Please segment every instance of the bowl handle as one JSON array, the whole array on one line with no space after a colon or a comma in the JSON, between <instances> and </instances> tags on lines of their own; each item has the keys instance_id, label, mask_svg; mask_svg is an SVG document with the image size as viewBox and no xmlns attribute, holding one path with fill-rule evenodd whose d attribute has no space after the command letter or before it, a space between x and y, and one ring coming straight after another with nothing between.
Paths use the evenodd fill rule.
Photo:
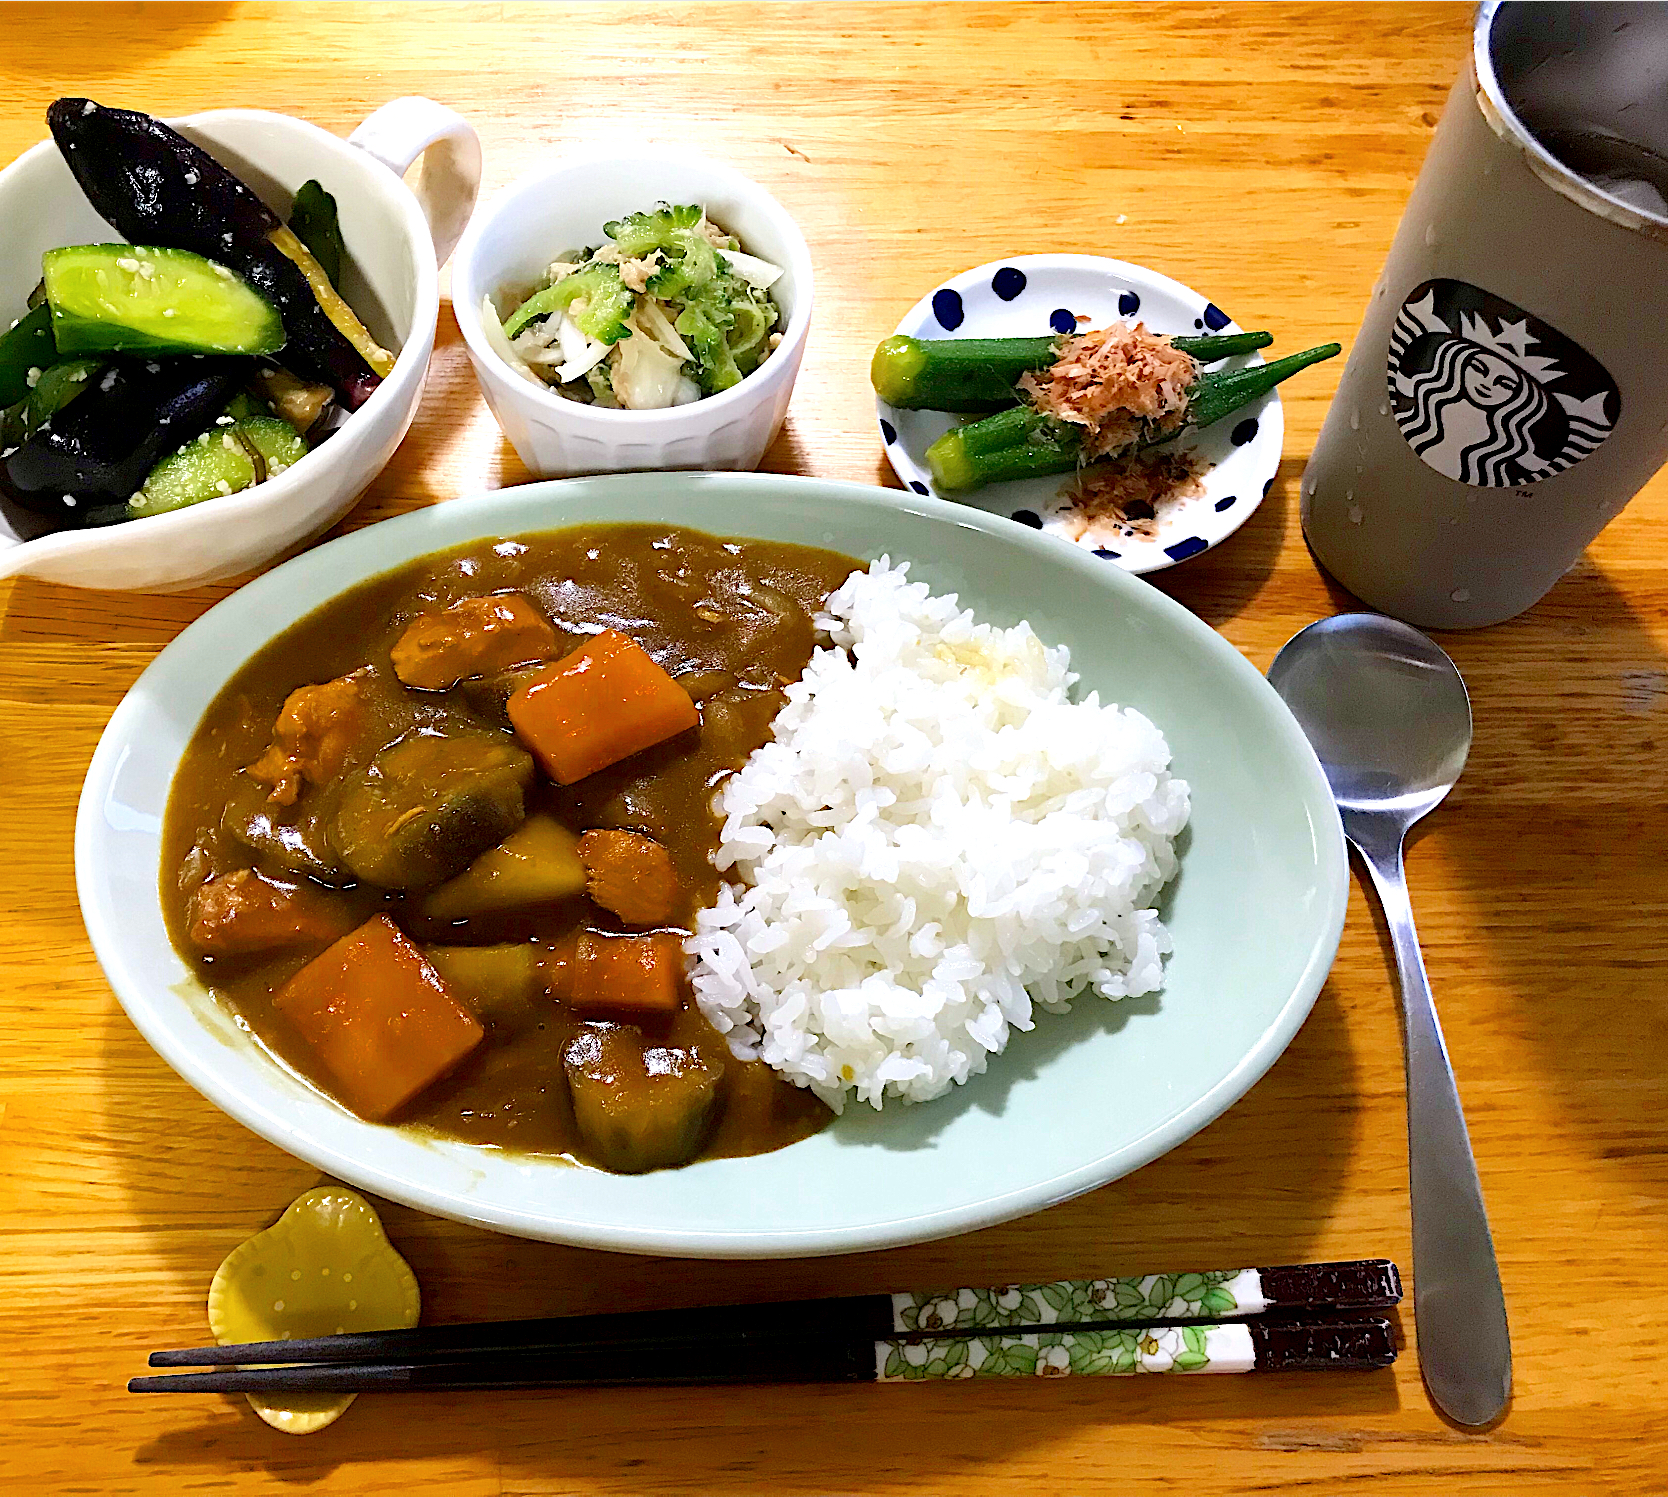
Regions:
<instances>
[{"instance_id":1,"label":"bowl handle","mask_svg":"<svg viewBox=\"0 0 1668 1497\"><path fill-rule=\"evenodd\" d=\"M419 155L425 156L421 172L413 190L428 220L438 265L445 265L469 220L478 194L482 168L481 146L474 128L458 113L426 97L413 96L394 99L368 116L349 137L349 143L359 147L402 178Z\"/></svg>"}]
</instances>

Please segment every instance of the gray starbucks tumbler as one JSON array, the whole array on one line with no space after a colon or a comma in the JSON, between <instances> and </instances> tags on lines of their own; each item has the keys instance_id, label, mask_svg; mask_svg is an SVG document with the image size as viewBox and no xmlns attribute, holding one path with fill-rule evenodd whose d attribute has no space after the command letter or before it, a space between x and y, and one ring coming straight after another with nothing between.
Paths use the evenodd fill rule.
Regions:
<instances>
[{"instance_id":1,"label":"gray starbucks tumbler","mask_svg":"<svg viewBox=\"0 0 1668 1497\"><path fill-rule=\"evenodd\" d=\"M1450 95L1301 485L1306 539L1326 570L1369 605L1421 626L1473 628L1511 618L1539 600L1668 457L1668 4L1489 3L1478 10L1472 61Z\"/></svg>"}]
</instances>

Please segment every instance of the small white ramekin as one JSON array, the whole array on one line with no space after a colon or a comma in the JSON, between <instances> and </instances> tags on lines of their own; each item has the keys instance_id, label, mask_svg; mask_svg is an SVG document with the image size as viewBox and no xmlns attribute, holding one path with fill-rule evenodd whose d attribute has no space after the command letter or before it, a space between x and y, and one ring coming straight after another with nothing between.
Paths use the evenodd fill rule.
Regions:
<instances>
[{"instance_id":1,"label":"small white ramekin","mask_svg":"<svg viewBox=\"0 0 1668 1497\"><path fill-rule=\"evenodd\" d=\"M633 470L753 470L782 426L804 351L813 300L811 259L804 237L786 210L761 187L730 167L694 156L645 150L559 160L525 174L478 211L457 249L452 272L453 307L483 395L523 462L540 477ZM531 285L562 252L600 242L604 223L661 202L698 203L751 253L785 268L771 292L784 312L781 343L759 368L731 389L684 406L655 411L625 411L588 406L535 386L506 365L487 345L480 318L482 298L490 294L502 310L502 293Z\"/></svg>"}]
</instances>

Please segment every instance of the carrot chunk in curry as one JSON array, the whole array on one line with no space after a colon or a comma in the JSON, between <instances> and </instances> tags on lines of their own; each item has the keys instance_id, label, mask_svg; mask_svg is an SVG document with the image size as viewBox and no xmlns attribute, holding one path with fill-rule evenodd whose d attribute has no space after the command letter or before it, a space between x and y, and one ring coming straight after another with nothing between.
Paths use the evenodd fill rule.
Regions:
<instances>
[{"instance_id":1,"label":"carrot chunk in curry","mask_svg":"<svg viewBox=\"0 0 1668 1497\"><path fill-rule=\"evenodd\" d=\"M274 725L272 744L246 771L254 778L272 786L269 799L284 805L294 805L304 782L320 784L341 772L361 730L363 709L358 671L324 683L299 687L288 695Z\"/></svg>"},{"instance_id":2,"label":"carrot chunk in curry","mask_svg":"<svg viewBox=\"0 0 1668 1497\"><path fill-rule=\"evenodd\" d=\"M579 936L571 984L571 1005L580 1011L620 1011L670 1013L678 1009L682 1000L681 985L685 964L680 935L668 931L636 935L617 935L586 929Z\"/></svg>"},{"instance_id":3,"label":"carrot chunk in curry","mask_svg":"<svg viewBox=\"0 0 1668 1497\"><path fill-rule=\"evenodd\" d=\"M569 784L698 725L700 716L690 697L638 644L620 632L608 628L537 677L508 700L507 712L519 737L534 752L549 775L560 784Z\"/></svg>"},{"instance_id":4,"label":"carrot chunk in curry","mask_svg":"<svg viewBox=\"0 0 1668 1497\"><path fill-rule=\"evenodd\" d=\"M356 1112L370 1121L382 1121L463 1060L483 1038L483 1027L447 990L435 968L386 915L378 915L337 942L300 970L274 995L273 1004L313 1050L340 1096Z\"/></svg>"},{"instance_id":5,"label":"carrot chunk in curry","mask_svg":"<svg viewBox=\"0 0 1668 1497\"><path fill-rule=\"evenodd\" d=\"M553 656L559 644L552 625L521 595L510 593L464 599L443 610L422 614L411 623L390 650L396 676L407 685L427 690L448 690L465 678L497 672L512 666Z\"/></svg>"},{"instance_id":6,"label":"carrot chunk in curry","mask_svg":"<svg viewBox=\"0 0 1668 1497\"><path fill-rule=\"evenodd\" d=\"M272 880L251 869L237 869L205 881L192 896L190 938L197 949L214 956L238 955L289 947L324 946L344 936L352 926L352 917L331 897L310 885Z\"/></svg>"},{"instance_id":7,"label":"carrot chunk in curry","mask_svg":"<svg viewBox=\"0 0 1668 1497\"><path fill-rule=\"evenodd\" d=\"M662 844L649 837L627 831L606 829L587 831L578 841L578 855L586 874L586 892L594 903L613 912L630 925L655 925L673 920L678 908L679 882L670 853Z\"/></svg>"}]
</instances>

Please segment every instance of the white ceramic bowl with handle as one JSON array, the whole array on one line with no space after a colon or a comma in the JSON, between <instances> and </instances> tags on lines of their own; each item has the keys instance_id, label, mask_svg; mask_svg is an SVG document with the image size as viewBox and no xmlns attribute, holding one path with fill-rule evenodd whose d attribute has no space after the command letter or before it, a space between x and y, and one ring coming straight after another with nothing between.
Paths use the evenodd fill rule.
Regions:
<instances>
[{"instance_id":1,"label":"white ceramic bowl with handle","mask_svg":"<svg viewBox=\"0 0 1668 1497\"><path fill-rule=\"evenodd\" d=\"M548 477L633 470L755 470L783 423L805 348L813 301L811 257L803 235L787 211L767 191L731 167L695 156L645 150L560 160L523 175L480 209L459 245L452 280L452 302L483 396L523 462L537 475ZM491 295L501 313L508 310L502 294L531 285L564 250L601 243L604 223L664 202L699 204L750 253L785 268L770 292L782 310L781 343L757 369L728 390L670 410L626 411L584 405L535 385L509 367L487 343L481 320L482 298Z\"/></svg>"},{"instance_id":2,"label":"white ceramic bowl with handle","mask_svg":"<svg viewBox=\"0 0 1668 1497\"><path fill-rule=\"evenodd\" d=\"M222 579L254 569L324 532L347 511L393 455L416 414L433 346L438 308L438 267L448 257L472 211L480 179L481 151L474 129L452 110L425 98L401 98L375 112L345 141L301 119L253 109L218 110L169 121L240 177L285 218L295 189L315 177L337 199L347 255L341 291L380 342L399 351L393 371L337 432L280 476L225 498L109 527L34 535L27 511L0 504L0 577L23 575L90 588L169 591ZM0 220L9 225L0 270L0 311L19 316L41 273L41 253L56 246L112 241L117 237L86 199L50 138L0 171ZM401 179L419 155L426 155L415 194Z\"/></svg>"}]
</instances>

